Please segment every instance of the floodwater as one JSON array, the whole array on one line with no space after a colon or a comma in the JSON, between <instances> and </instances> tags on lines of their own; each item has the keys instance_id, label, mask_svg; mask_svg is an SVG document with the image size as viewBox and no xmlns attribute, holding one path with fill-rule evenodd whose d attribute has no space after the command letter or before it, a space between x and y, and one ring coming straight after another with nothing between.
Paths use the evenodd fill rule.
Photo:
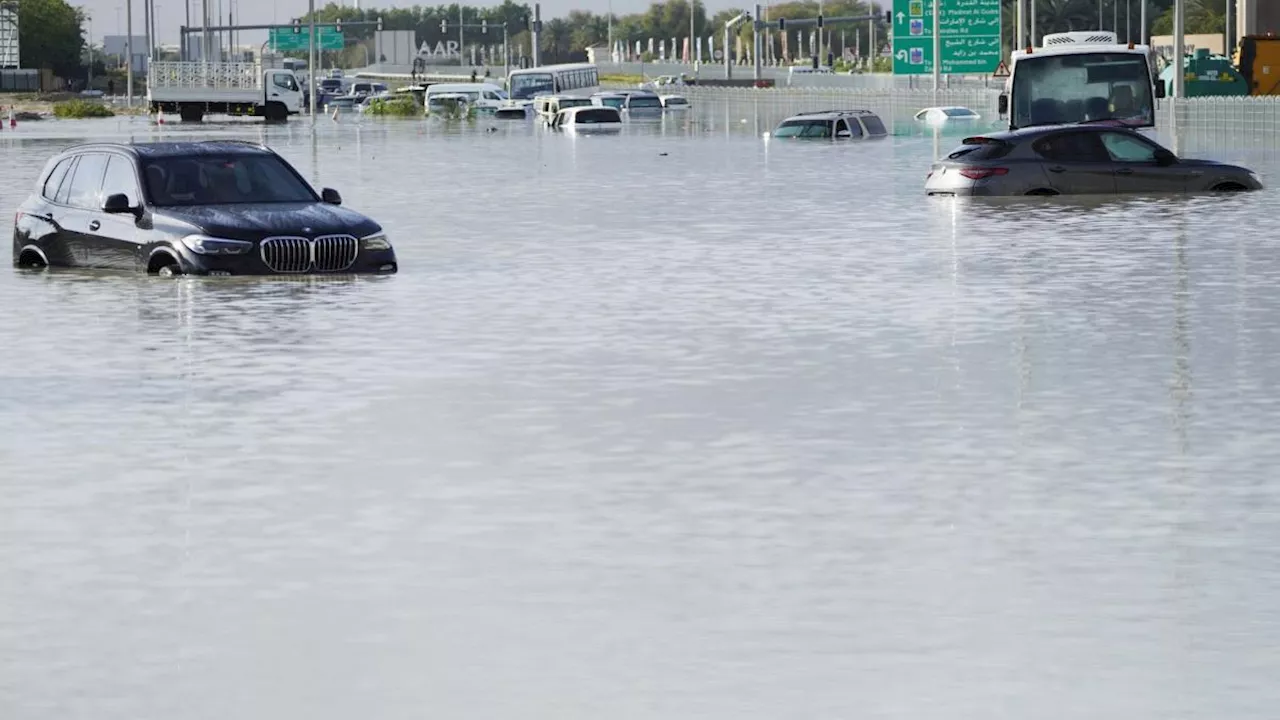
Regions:
<instances>
[{"instance_id":1,"label":"floodwater","mask_svg":"<svg viewBox=\"0 0 1280 720\"><path fill-rule=\"evenodd\" d=\"M164 279L80 272L0 272L4 390L0 395L0 711L4 720L299 718L609 718L1272 719L1280 698L1274 670L1279 631L1280 268L1273 225L1278 191L1229 197L969 203L920 194L933 142L920 136L841 146L764 141L756 121L713 109L593 137L562 136L520 125L320 120L314 140L304 119L264 136L315 182L386 224L403 264L398 277L356 280ZM0 208L9 218L48 155L75 139L154 135L141 121L109 120L3 129ZM1243 154L1265 179L1280 186L1276 157ZM258 138L257 125L208 125L202 134ZM170 124L165 137L196 134Z\"/></svg>"}]
</instances>

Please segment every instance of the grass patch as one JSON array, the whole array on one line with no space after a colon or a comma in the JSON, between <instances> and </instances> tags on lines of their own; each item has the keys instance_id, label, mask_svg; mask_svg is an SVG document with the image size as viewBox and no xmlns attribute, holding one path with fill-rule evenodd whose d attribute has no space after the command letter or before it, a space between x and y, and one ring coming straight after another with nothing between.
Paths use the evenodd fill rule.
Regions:
<instances>
[{"instance_id":1,"label":"grass patch","mask_svg":"<svg viewBox=\"0 0 1280 720\"><path fill-rule=\"evenodd\" d=\"M618 74L603 74L598 77L601 84L624 85L636 85L645 81L644 76L640 75Z\"/></svg>"},{"instance_id":2,"label":"grass patch","mask_svg":"<svg viewBox=\"0 0 1280 720\"><path fill-rule=\"evenodd\" d=\"M59 118L68 119L113 117L115 113L109 108L101 103L74 99L54 103L52 109L54 116Z\"/></svg>"},{"instance_id":3,"label":"grass patch","mask_svg":"<svg viewBox=\"0 0 1280 720\"><path fill-rule=\"evenodd\" d=\"M402 117L418 117L423 111L411 94L403 97L396 97L385 99L375 99L370 101L366 110L367 114L379 116Z\"/></svg>"}]
</instances>

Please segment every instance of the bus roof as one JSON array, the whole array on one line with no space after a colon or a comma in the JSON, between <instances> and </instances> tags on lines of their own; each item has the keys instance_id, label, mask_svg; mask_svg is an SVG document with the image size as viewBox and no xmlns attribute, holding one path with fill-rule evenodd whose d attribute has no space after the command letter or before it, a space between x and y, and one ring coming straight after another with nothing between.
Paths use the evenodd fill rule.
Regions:
<instances>
[{"instance_id":1,"label":"bus roof","mask_svg":"<svg viewBox=\"0 0 1280 720\"><path fill-rule=\"evenodd\" d=\"M529 68L513 70L509 75L513 76L527 74L541 74L579 70L594 69L598 68L595 64L587 63L571 63L567 64L545 65Z\"/></svg>"}]
</instances>

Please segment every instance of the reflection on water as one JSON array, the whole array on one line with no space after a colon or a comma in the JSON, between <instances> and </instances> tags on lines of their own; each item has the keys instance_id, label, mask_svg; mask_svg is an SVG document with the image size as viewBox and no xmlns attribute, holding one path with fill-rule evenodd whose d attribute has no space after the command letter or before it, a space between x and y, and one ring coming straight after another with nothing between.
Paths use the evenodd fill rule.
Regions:
<instances>
[{"instance_id":1,"label":"reflection on water","mask_svg":"<svg viewBox=\"0 0 1280 720\"><path fill-rule=\"evenodd\" d=\"M159 279L89 272L0 272L6 358L0 418L0 704L6 716L418 718L426 707L445 717L1199 717L1270 718L1278 699L1270 670L1279 627L1273 512L1280 268L1265 231L1277 191L1236 197L950 200L920 194L935 140L927 134L875 143L777 143L759 137L772 125L737 108L710 107L629 126L616 137L565 137L528 122L383 122L345 116L283 127L165 125L163 137L263 137L312 179L387 225L403 267L391 278ZM84 136L145 139L155 128L114 119L103 123L51 123L0 137L10 168L0 179L0 210L11 213L52 151Z\"/></svg>"}]
</instances>

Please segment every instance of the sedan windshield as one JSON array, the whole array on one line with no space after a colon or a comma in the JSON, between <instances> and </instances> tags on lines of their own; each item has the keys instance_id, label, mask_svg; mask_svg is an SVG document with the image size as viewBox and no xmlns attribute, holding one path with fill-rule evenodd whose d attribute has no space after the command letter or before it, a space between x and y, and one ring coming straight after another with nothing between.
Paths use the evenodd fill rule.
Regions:
<instances>
[{"instance_id":1,"label":"sedan windshield","mask_svg":"<svg viewBox=\"0 0 1280 720\"><path fill-rule=\"evenodd\" d=\"M1150 126L1154 124L1152 83L1147 59L1140 53L1098 52L1024 57L1016 61L1012 83L1012 127L1071 123L1115 119L1131 126Z\"/></svg>"},{"instance_id":2,"label":"sedan windshield","mask_svg":"<svg viewBox=\"0 0 1280 720\"><path fill-rule=\"evenodd\" d=\"M173 157L156 158L145 161L143 169L148 197L155 206L188 206L222 204L279 203L308 203L318 201L314 191L280 159L271 155L244 155Z\"/></svg>"}]
</instances>

